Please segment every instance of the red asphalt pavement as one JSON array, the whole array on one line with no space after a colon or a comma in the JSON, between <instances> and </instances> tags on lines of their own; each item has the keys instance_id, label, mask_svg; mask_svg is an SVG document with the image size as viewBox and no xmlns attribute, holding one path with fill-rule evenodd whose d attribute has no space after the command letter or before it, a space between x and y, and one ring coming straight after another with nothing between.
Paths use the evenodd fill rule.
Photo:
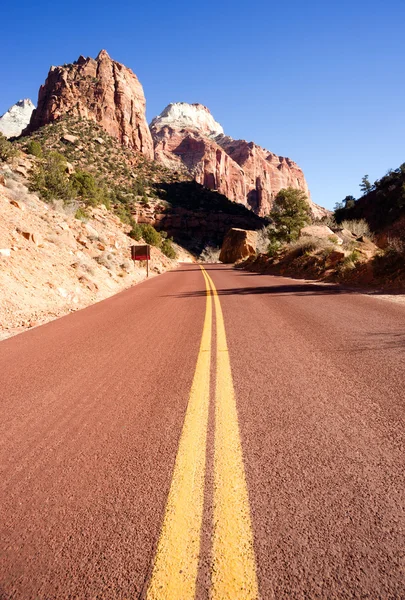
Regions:
<instances>
[{"instance_id":1,"label":"red asphalt pavement","mask_svg":"<svg viewBox=\"0 0 405 600\"><path fill-rule=\"evenodd\" d=\"M0 600L135 599L144 596L159 535L200 343L205 311L205 282L198 265L190 265L148 281L93 306L0 343ZM405 598L404 568L404 490L405 306L327 285L315 285L285 278L251 274L220 265L206 265L222 304L233 375L252 520L259 588L262 599L366 599L399 600ZM208 600L208 586L204 584L209 568L210 536L206 526L202 538L201 571L197 596ZM210 490L207 484L207 511L210 505ZM208 447L208 468L213 466ZM212 417L209 438L212 442Z\"/></svg>"}]
</instances>

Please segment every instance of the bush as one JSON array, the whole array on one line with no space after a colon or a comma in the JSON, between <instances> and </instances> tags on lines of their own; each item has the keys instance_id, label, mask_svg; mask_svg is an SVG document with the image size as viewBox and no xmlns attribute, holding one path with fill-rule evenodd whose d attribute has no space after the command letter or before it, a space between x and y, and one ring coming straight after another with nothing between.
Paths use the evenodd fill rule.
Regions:
<instances>
[{"instance_id":1,"label":"bush","mask_svg":"<svg viewBox=\"0 0 405 600\"><path fill-rule=\"evenodd\" d=\"M79 207L76 212L75 214L75 218L80 220L85 221L91 217L84 207Z\"/></svg>"},{"instance_id":2,"label":"bush","mask_svg":"<svg viewBox=\"0 0 405 600\"><path fill-rule=\"evenodd\" d=\"M271 239L268 245L267 249L267 253L269 257L274 257L279 251L281 247L281 242L275 239Z\"/></svg>"},{"instance_id":3,"label":"bush","mask_svg":"<svg viewBox=\"0 0 405 600\"><path fill-rule=\"evenodd\" d=\"M142 237L146 243L155 246L160 247L162 241L162 237L158 231L150 224L143 224L139 227L141 227Z\"/></svg>"},{"instance_id":4,"label":"bush","mask_svg":"<svg viewBox=\"0 0 405 600\"><path fill-rule=\"evenodd\" d=\"M73 188L76 193L87 205L92 206L102 203L109 202L106 190L98 185L93 175L85 171L78 170L72 175L70 180Z\"/></svg>"},{"instance_id":5,"label":"bush","mask_svg":"<svg viewBox=\"0 0 405 600\"><path fill-rule=\"evenodd\" d=\"M173 259L173 260L177 258L177 255L175 250L172 244L172 239L168 238L169 239L163 239L161 243L161 250L168 258Z\"/></svg>"},{"instance_id":6,"label":"bush","mask_svg":"<svg viewBox=\"0 0 405 600\"><path fill-rule=\"evenodd\" d=\"M66 202L72 199L74 195L74 190L69 180L67 172L67 166L65 157L57 152L49 152L44 161L32 170L30 178L30 189L39 192L45 200L54 200L59 198Z\"/></svg>"},{"instance_id":7,"label":"bush","mask_svg":"<svg viewBox=\"0 0 405 600\"><path fill-rule=\"evenodd\" d=\"M41 145L38 141L34 140L30 140L27 145L27 153L34 156L38 158L42 158L43 157L43 153Z\"/></svg>"},{"instance_id":8,"label":"bush","mask_svg":"<svg viewBox=\"0 0 405 600\"><path fill-rule=\"evenodd\" d=\"M119 203L115 208L115 213L120 219L122 223L129 225L133 228L136 224L135 220L134 220L130 211L130 208L126 205Z\"/></svg>"},{"instance_id":9,"label":"bush","mask_svg":"<svg viewBox=\"0 0 405 600\"><path fill-rule=\"evenodd\" d=\"M323 250L327 247L327 243L325 240L313 237L308 237L306 236L299 239L292 243L288 247L288 252L291 257L297 258L299 257L317 250Z\"/></svg>"},{"instance_id":10,"label":"bush","mask_svg":"<svg viewBox=\"0 0 405 600\"><path fill-rule=\"evenodd\" d=\"M17 151L14 147L11 142L9 142L5 136L1 133L0 134L0 161L6 162L7 161L11 159L17 155Z\"/></svg>"},{"instance_id":11,"label":"bush","mask_svg":"<svg viewBox=\"0 0 405 600\"><path fill-rule=\"evenodd\" d=\"M256 251L258 253L266 253L268 250L270 229L267 227L263 227L262 229L257 232L257 236Z\"/></svg>"},{"instance_id":12,"label":"bush","mask_svg":"<svg viewBox=\"0 0 405 600\"><path fill-rule=\"evenodd\" d=\"M130 237L135 240L138 241L142 238L142 230L141 226L137 223L132 224L132 228L129 234Z\"/></svg>"},{"instance_id":13,"label":"bush","mask_svg":"<svg viewBox=\"0 0 405 600\"><path fill-rule=\"evenodd\" d=\"M365 219L361 219L357 220L345 220L340 223L341 227L350 231L358 237L362 236L371 237L372 235L370 231L369 225Z\"/></svg>"},{"instance_id":14,"label":"bush","mask_svg":"<svg viewBox=\"0 0 405 600\"><path fill-rule=\"evenodd\" d=\"M212 263L219 263L220 248L208 245L207 245L201 253L199 257L199 260L203 262Z\"/></svg>"}]
</instances>

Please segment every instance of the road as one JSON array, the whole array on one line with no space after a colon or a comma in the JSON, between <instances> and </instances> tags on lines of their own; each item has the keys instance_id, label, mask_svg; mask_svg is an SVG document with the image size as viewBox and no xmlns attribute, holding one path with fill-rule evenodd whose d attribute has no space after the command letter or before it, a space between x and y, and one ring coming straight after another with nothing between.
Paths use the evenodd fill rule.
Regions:
<instances>
[{"instance_id":1,"label":"road","mask_svg":"<svg viewBox=\"0 0 405 600\"><path fill-rule=\"evenodd\" d=\"M145 600L362 599L398 600L405 598L404 568L404 494L405 306L340 288L242 272L223 265L189 265L147 281L112 298L0 343L0 600L125 600L141 598Z\"/></svg>"}]
</instances>

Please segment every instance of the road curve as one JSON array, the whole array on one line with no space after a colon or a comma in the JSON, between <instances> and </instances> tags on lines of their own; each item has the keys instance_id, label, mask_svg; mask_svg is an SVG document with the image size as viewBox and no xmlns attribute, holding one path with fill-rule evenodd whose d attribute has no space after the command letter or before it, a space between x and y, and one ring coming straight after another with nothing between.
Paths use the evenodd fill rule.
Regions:
<instances>
[{"instance_id":1,"label":"road curve","mask_svg":"<svg viewBox=\"0 0 405 600\"><path fill-rule=\"evenodd\" d=\"M405 306L328 285L316 285L290 279L246 273L221 265L205 265L207 275L196 265L189 265L148 281L93 306L0 343L0 600L134 599L189 600L306 599L366 599L399 600L405 597L403 570L404 494ZM191 556L185 568L170 567L172 590L186 584L187 596L173 595L161 574L174 556ZM183 554L181 542L173 553L170 540L179 541L178 532L189 545L191 554ZM225 563L240 565L243 576L237 580ZM180 505L179 518L171 518Z\"/></svg>"}]
</instances>

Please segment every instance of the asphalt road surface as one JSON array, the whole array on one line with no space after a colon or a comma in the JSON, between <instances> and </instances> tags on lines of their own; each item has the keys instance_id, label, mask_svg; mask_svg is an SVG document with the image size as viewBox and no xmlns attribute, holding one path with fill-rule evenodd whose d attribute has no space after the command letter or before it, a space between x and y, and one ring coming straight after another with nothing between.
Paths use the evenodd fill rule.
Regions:
<instances>
[{"instance_id":1,"label":"asphalt road surface","mask_svg":"<svg viewBox=\"0 0 405 600\"><path fill-rule=\"evenodd\" d=\"M0 343L0 600L41 600L165 600L404 599L404 478L405 306L331 286L241 272L222 265L189 265L145 282L110 299Z\"/></svg>"}]
</instances>

